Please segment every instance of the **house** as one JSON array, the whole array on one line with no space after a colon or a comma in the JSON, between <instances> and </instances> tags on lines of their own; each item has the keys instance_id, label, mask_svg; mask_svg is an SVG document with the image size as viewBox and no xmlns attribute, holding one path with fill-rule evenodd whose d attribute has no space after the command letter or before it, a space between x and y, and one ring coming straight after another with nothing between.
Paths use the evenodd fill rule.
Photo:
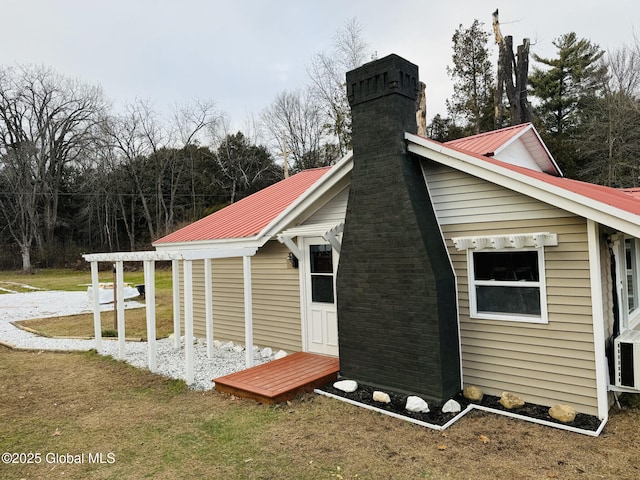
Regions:
<instances>
[{"instance_id":1,"label":"house","mask_svg":"<svg viewBox=\"0 0 640 480\"><path fill-rule=\"evenodd\" d=\"M415 105L419 82L417 66L393 54L348 73L347 86L353 117L353 152L331 167L302 172L156 241L156 251L132 257L141 261L164 258L174 260L176 318L182 316L195 336L339 356L341 375L385 388L420 394L434 402L444 401L466 385L477 385L493 396L509 390L543 406L570 402L578 411L606 420L614 391L640 391L640 366L635 346L640 344L640 192L593 185L565 178L531 123L442 144L416 134ZM93 263L129 257L95 253L84 258Z\"/></svg>"},{"instance_id":2,"label":"house","mask_svg":"<svg viewBox=\"0 0 640 480\"><path fill-rule=\"evenodd\" d=\"M336 238L343 222L352 165L351 154L333 166L303 171L262 190L158 240L154 245L158 252L218 248L251 248L257 250L252 259L252 310L253 340L256 344L290 351L307 351L332 355L338 354L335 306L327 307L325 302L305 309L306 299L320 295L334 295L325 289L332 289L338 255L335 250L326 246ZM214 337L243 344L245 337L243 283L243 262L239 256L211 260L212 306L214 314ZM205 313L204 260L194 263L193 303L195 336L206 337ZM313 252L315 262L311 267L301 250Z\"/></svg>"}]
</instances>

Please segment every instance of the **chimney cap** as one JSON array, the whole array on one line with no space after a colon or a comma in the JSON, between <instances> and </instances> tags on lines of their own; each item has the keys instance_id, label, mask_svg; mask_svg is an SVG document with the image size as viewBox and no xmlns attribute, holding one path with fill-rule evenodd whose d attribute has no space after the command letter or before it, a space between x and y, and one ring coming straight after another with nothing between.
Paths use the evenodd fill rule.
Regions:
<instances>
[{"instance_id":1,"label":"chimney cap","mask_svg":"<svg viewBox=\"0 0 640 480\"><path fill-rule=\"evenodd\" d=\"M419 87L418 66L395 54L384 57L365 64L358 68L346 73L347 87L347 94L350 104L353 105L391 94L399 94L415 100L419 94Z\"/></svg>"}]
</instances>

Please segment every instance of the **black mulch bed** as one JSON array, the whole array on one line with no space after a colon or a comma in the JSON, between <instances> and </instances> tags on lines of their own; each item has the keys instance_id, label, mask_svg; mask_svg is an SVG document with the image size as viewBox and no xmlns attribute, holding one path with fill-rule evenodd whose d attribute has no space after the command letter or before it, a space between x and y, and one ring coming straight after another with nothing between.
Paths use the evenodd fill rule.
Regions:
<instances>
[{"instance_id":1,"label":"black mulch bed","mask_svg":"<svg viewBox=\"0 0 640 480\"><path fill-rule=\"evenodd\" d=\"M414 413L405 410L407 395L358 383L359 387L355 392L348 393L334 388L332 383L319 387L319 390L357 402L409 418L433 425L443 426L460 413L443 413L440 405L433 405L429 402L430 413ZM564 424L550 417L548 413L549 407L527 403L523 407L510 410L503 407L499 402L499 397L484 395L482 401L475 404L494 409L528 417L568 426L588 431L597 431L602 422L596 417L578 413L574 421L568 424ZM381 390L388 394L391 400L389 404L373 401L372 396L375 390ZM461 406L462 412L471 402L463 397L461 391L453 397Z\"/></svg>"}]
</instances>

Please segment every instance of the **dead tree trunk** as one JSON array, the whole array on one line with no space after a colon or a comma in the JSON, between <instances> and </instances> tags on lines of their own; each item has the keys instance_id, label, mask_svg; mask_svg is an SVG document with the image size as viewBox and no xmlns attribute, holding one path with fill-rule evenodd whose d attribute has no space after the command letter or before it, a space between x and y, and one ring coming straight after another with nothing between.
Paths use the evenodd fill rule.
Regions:
<instances>
[{"instance_id":1,"label":"dead tree trunk","mask_svg":"<svg viewBox=\"0 0 640 480\"><path fill-rule=\"evenodd\" d=\"M523 44L517 47L517 57L513 54L513 40L511 36L502 37L498 17L498 9L493 14L493 28L496 42L499 47L496 93L494 97L495 117L495 125L497 129L503 127L504 113L504 100L505 94L509 103L510 117L510 125L515 125L531 121L531 107L527 97L529 43L529 39L524 39Z\"/></svg>"},{"instance_id":2,"label":"dead tree trunk","mask_svg":"<svg viewBox=\"0 0 640 480\"><path fill-rule=\"evenodd\" d=\"M522 44L517 49L516 85L516 89L518 93L518 103L520 106L520 110L519 123L524 123L532 121L532 114L530 102L528 101L527 90L528 77L529 59L529 52L530 42L528 38L524 38Z\"/></svg>"},{"instance_id":3,"label":"dead tree trunk","mask_svg":"<svg viewBox=\"0 0 640 480\"><path fill-rule=\"evenodd\" d=\"M495 129L498 129L502 127L502 120L504 116L504 106L503 102L504 90L504 82L501 81L504 75L502 67L504 63L504 49L499 48L498 57L496 88L494 94L494 121Z\"/></svg>"}]
</instances>

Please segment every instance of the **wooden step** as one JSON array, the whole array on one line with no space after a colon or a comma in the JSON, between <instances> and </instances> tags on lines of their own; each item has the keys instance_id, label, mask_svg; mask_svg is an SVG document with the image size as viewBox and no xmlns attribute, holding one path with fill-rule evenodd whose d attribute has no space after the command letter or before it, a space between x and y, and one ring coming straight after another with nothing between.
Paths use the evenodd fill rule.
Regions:
<instances>
[{"instance_id":1,"label":"wooden step","mask_svg":"<svg viewBox=\"0 0 640 480\"><path fill-rule=\"evenodd\" d=\"M298 393L311 391L316 388L336 380L339 370L339 358L301 352L297 352L286 357L214 379L216 390L222 392L245 398L250 398L262 403L270 404L284 402L294 398Z\"/></svg>"}]
</instances>

